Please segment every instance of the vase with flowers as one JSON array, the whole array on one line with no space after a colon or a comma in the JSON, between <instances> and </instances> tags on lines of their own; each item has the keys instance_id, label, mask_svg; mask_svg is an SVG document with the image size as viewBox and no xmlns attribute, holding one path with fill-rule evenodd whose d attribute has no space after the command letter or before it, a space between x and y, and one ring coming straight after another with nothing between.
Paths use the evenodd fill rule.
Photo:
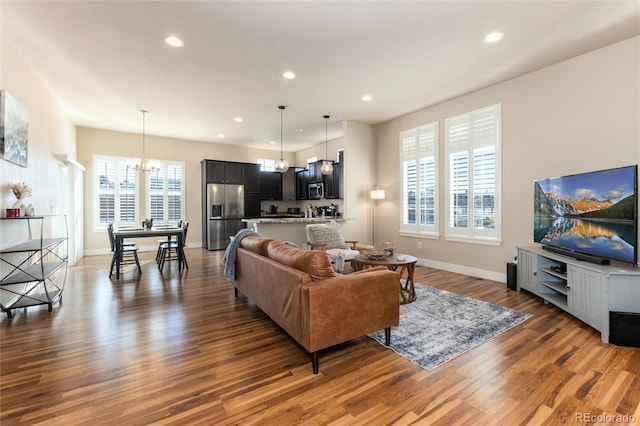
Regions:
<instances>
[{"instance_id":1,"label":"vase with flowers","mask_svg":"<svg viewBox=\"0 0 640 426\"><path fill-rule=\"evenodd\" d=\"M24 216L25 206L23 200L28 197L32 194L31 188L23 182L21 183L14 183L9 185L14 195L17 199L13 206L13 209L20 209L20 216Z\"/></svg>"}]
</instances>

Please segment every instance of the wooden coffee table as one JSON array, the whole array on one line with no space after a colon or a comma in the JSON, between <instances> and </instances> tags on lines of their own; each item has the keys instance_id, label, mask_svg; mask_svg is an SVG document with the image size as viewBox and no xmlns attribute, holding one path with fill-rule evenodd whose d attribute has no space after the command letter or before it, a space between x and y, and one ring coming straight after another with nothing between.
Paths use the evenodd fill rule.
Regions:
<instances>
[{"instance_id":1,"label":"wooden coffee table","mask_svg":"<svg viewBox=\"0 0 640 426\"><path fill-rule=\"evenodd\" d=\"M393 271L398 271L401 279L406 272L406 278L403 285L401 281L400 292L400 304L404 304L412 302L416 300L416 296L414 284L414 271L417 258L413 256L401 254L397 254L385 257L379 260L369 259L366 255L360 254L353 259L353 268L357 271L376 266L384 266ZM402 261L398 260L398 257L404 257Z\"/></svg>"}]
</instances>

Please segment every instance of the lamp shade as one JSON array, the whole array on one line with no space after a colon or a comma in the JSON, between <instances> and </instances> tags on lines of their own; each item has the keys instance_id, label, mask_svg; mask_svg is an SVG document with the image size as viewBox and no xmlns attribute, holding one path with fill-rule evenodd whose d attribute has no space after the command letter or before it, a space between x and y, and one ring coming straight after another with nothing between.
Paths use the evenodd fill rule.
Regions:
<instances>
[{"instance_id":1,"label":"lamp shade","mask_svg":"<svg viewBox=\"0 0 640 426\"><path fill-rule=\"evenodd\" d=\"M385 190L376 188L370 191L370 198L373 200L380 200L385 199Z\"/></svg>"}]
</instances>

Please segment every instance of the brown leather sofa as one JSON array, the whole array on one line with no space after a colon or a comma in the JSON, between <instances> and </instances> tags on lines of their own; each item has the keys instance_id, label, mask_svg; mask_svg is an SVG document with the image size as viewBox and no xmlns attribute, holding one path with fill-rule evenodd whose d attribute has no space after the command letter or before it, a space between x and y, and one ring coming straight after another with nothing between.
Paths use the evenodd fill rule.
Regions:
<instances>
[{"instance_id":1,"label":"brown leather sofa","mask_svg":"<svg viewBox=\"0 0 640 426\"><path fill-rule=\"evenodd\" d=\"M282 242L264 237L249 236L242 239L236 253L235 276L234 284L236 298L239 291L250 299L265 313L312 355L313 372L317 375L319 368L318 351L385 328L386 344L389 345L391 327L399 324L399 289L400 283L398 274L383 267L369 269L347 275L341 275L334 272L327 256L323 251L304 250L289 246Z\"/></svg>"}]
</instances>

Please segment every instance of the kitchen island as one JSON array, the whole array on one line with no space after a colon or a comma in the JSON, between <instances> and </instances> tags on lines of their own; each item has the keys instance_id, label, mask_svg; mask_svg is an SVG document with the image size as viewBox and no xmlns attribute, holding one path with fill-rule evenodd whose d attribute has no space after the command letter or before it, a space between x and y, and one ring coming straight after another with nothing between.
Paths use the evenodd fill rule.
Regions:
<instances>
[{"instance_id":1,"label":"kitchen island","mask_svg":"<svg viewBox=\"0 0 640 426\"><path fill-rule=\"evenodd\" d=\"M289 241L294 243L301 248L307 248L306 225L310 224L327 223L334 221L341 224L354 219L346 218L339 216L324 216L326 217L302 218L297 218L293 217L242 219L247 225L247 227L266 237L284 241Z\"/></svg>"}]
</instances>

